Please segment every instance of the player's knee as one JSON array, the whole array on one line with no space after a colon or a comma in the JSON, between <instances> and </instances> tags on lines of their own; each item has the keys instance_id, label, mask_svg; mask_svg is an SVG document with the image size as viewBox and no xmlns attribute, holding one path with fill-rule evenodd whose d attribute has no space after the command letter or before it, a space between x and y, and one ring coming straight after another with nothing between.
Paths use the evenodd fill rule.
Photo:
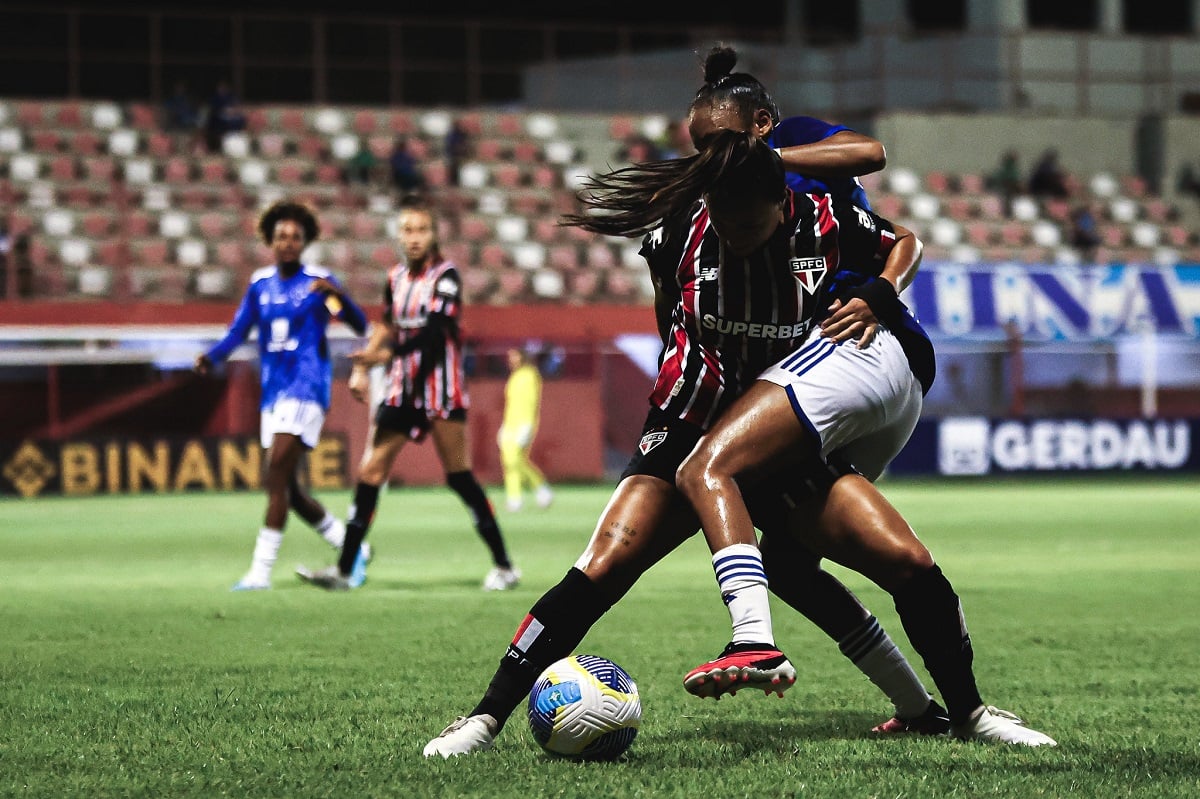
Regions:
<instances>
[{"instance_id":1,"label":"player's knee","mask_svg":"<svg viewBox=\"0 0 1200 799\"><path fill-rule=\"evenodd\" d=\"M707 492L707 487L713 483L716 475L714 461L702 445L688 455L679 466L676 473L676 486L685 496L691 499L704 496Z\"/></svg>"}]
</instances>

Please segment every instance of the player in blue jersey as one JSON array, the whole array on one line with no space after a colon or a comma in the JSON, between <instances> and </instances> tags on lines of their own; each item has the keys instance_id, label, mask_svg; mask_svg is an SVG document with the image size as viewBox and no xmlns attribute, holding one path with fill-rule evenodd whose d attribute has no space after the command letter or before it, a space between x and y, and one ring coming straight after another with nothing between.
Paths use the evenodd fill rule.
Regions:
<instances>
[{"instance_id":1,"label":"player in blue jersey","mask_svg":"<svg viewBox=\"0 0 1200 799\"><path fill-rule=\"evenodd\" d=\"M882 142L847 127L807 116L795 116L782 119L778 106L763 84L751 74L732 71L737 62L737 52L731 47L719 45L710 50L704 62L705 83L694 97L687 117L689 133L696 148L701 150L719 130L752 130L780 154L785 169L788 187L799 193L820 191L868 210L872 207L857 177L881 170L886 166L886 152Z\"/></svg>"},{"instance_id":2,"label":"player in blue jersey","mask_svg":"<svg viewBox=\"0 0 1200 799\"><path fill-rule=\"evenodd\" d=\"M225 337L195 359L194 370L203 376L224 360L255 330L260 364L261 396L260 440L267 454L266 484L268 503L264 522L258 534L250 569L232 590L270 589L271 571L278 553L289 507L315 529L335 548L341 548L345 532L343 524L306 491L298 476L304 453L316 445L330 404L332 365L326 331L331 318L340 319L361 336L366 333L367 317L327 268L301 263L301 251L319 236L319 223L314 213L305 205L284 199L270 206L259 219L258 230L264 242L271 247L277 263L256 270Z\"/></svg>"}]
</instances>

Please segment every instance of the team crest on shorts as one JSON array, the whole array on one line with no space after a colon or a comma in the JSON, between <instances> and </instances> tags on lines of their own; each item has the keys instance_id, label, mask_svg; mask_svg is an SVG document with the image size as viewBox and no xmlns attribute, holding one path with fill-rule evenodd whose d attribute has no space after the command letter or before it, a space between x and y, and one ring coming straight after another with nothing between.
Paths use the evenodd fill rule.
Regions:
<instances>
[{"instance_id":1,"label":"team crest on shorts","mask_svg":"<svg viewBox=\"0 0 1200 799\"><path fill-rule=\"evenodd\" d=\"M809 295L813 295L821 283L826 273L826 262L824 256L814 258L798 258L790 259L789 265L796 279Z\"/></svg>"},{"instance_id":2,"label":"team crest on shorts","mask_svg":"<svg viewBox=\"0 0 1200 799\"><path fill-rule=\"evenodd\" d=\"M643 436L639 443L638 448L642 455L646 455L665 440L667 436L667 431L661 430L648 433Z\"/></svg>"}]
</instances>

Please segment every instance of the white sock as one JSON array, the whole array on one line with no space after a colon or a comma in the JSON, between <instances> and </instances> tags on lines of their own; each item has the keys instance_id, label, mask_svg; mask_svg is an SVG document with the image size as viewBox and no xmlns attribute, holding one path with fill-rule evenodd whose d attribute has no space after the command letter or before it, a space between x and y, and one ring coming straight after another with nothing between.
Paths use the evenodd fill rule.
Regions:
<instances>
[{"instance_id":1,"label":"white sock","mask_svg":"<svg viewBox=\"0 0 1200 799\"><path fill-rule=\"evenodd\" d=\"M897 716L903 719L912 719L922 714L929 706L931 696L911 666L875 617L871 616L856 630L838 642L840 650L893 702Z\"/></svg>"},{"instance_id":2,"label":"white sock","mask_svg":"<svg viewBox=\"0 0 1200 799\"><path fill-rule=\"evenodd\" d=\"M345 536L345 525L331 513L327 510L324 518L315 525L315 529L322 537L327 542L334 548L340 550L343 544Z\"/></svg>"},{"instance_id":3,"label":"white sock","mask_svg":"<svg viewBox=\"0 0 1200 799\"><path fill-rule=\"evenodd\" d=\"M774 646L773 630L768 598L767 581L759 548L751 544L735 544L719 551L712 556L713 567L722 596L729 612L733 629L732 642L737 643L762 643Z\"/></svg>"},{"instance_id":4,"label":"white sock","mask_svg":"<svg viewBox=\"0 0 1200 799\"><path fill-rule=\"evenodd\" d=\"M281 530L263 527L259 532L254 550L249 576L253 582L269 582L272 569L277 557L283 535Z\"/></svg>"}]
</instances>

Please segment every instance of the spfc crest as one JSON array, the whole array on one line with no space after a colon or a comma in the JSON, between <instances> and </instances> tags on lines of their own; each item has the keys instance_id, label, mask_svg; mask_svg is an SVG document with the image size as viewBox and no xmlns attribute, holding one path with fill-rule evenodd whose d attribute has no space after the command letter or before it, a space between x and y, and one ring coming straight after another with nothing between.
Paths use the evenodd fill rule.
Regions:
<instances>
[{"instance_id":1,"label":"spfc crest","mask_svg":"<svg viewBox=\"0 0 1200 799\"><path fill-rule=\"evenodd\" d=\"M641 438L638 447L642 455L646 455L665 440L667 436L667 431L663 430L648 433Z\"/></svg>"},{"instance_id":2,"label":"spfc crest","mask_svg":"<svg viewBox=\"0 0 1200 799\"><path fill-rule=\"evenodd\" d=\"M798 258L790 259L789 264L796 279L809 295L815 294L826 273L826 263L824 257Z\"/></svg>"}]
</instances>

